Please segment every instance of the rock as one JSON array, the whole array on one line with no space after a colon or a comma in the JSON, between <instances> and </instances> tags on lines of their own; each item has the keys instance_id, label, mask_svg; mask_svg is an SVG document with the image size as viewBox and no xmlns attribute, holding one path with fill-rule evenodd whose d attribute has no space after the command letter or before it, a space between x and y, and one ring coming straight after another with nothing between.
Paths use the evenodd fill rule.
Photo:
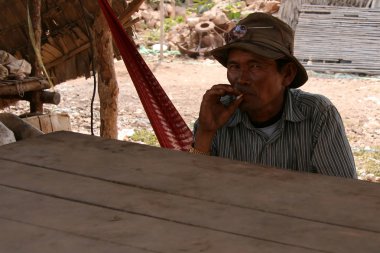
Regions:
<instances>
[{"instance_id":1,"label":"rock","mask_svg":"<svg viewBox=\"0 0 380 253\"><path fill-rule=\"evenodd\" d=\"M203 20L211 20L215 19L216 15L216 11L214 8L213 10L209 10L203 13L202 17L200 18Z\"/></svg>"},{"instance_id":2,"label":"rock","mask_svg":"<svg viewBox=\"0 0 380 253\"><path fill-rule=\"evenodd\" d=\"M221 12L217 14L214 19L211 19L212 22L218 26L221 26L226 24L230 21L229 20L225 13L224 13Z\"/></svg>"},{"instance_id":3,"label":"rock","mask_svg":"<svg viewBox=\"0 0 380 253\"><path fill-rule=\"evenodd\" d=\"M153 50L156 51L160 51L160 44L154 44L152 47ZM168 50L168 46L167 45L163 45L163 51L167 51Z\"/></svg>"},{"instance_id":4,"label":"rock","mask_svg":"<svg viewBox=\"0 0 380 253\"><path fill-rule=\"evenodd\" d=\"M374 182L376 181L376 178L374 174L370 173L371 174L367 174L364 179L367 181Z\"/></svg>"},{"instance_id":5,"label":"rock","mask_svg":"<svg viewBox=\"0 0 380 253\"><path fill-rule=\"evenodd\" d=\"M11 143L16 142L16 140L13 132L9 129L1 122L0 123L0 145L3 145Z\"/></svg>"},{"instance_id":6,"label":"rock","mask_svg":"<svg viewBox=\"0 0 380 253\"><path fill-rule=\"evenodd\" d=\"M144 2L140 5L139 10L147 10L148 8L147 4Z\"/></svg>"},{"instance_id":7,"label":"rock","mask_svg":"<svg viewBox=\"0 0 380 253\"><path fill-rule=\"evenodd\" d=\"M164 14L166 18L173 17L175 16L175 10L171 4L164 4L165 14Z\"/></svg>"},{"instance_id":8,"label":"rock","mask_svg":"<svg viewBox=\"0 0 380 253\"><path fill-rule=\"evenodd\" d=\"M146 22L150 21L153 17L153 16L150 11L144 10L146 11L142 11L141 14L142 19Z\"/></svg>"},{"instance_id":9,"label":"rock","mask_svg":"<svg viewBox=\"0 0 380 253\"><path fill-rule=\"evenodd\" d=\"M198 24L200 22L200 18L198 17L189 17L186 19L187 25L188 23L189 28L194 28L196 24Z\"/></svg>"},{"instance_id":10,"label":"rock","mask_svg":"<svg viewBox=\"0 0 380 253\"><path fill-rule=\"evenodd\" d=\"M265 8L264 6L263 11L266 13L274 14L272 13L277 13L280 7L280 3L277 1L269 1L265 4Z\"/></svg>"},{"instance_id":11,"label":"rock","mask_svg":"<svg viewBox=\"0 0 380 253\"><path fill-rule=\"evenodd\" d=\"M9 74L9 73L8 69L4 66L0 64L0 80L4 80Z\"/></svg>"},{"instance_id":12,"label":"rock","mask_svg":"<svg viewBox=\"0 0 380 253\"><path fill-rule=\"evenodd\" d=\"M175 16L181 16L186 17L186 8L181 6L175 6Z\"/></svg>"}]
</instances>

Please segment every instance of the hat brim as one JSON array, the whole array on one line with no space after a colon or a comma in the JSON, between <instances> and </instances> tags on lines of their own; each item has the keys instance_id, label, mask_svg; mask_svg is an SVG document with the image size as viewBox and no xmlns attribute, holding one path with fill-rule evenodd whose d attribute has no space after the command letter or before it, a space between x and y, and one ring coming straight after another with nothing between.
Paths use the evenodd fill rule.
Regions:
<instances>
[{"instance_id":1,"label":"hat brim","mask_svg":"<svg viewBox=\"0 0 380 253\"><path fill-rule=\"evenodd\" d=\"M276 60L285 57L294 62L297 68L297 73L293 81L289 87L292 88L297 88L303 85L308 80L308 76L306 71L302 64L292 55L286 52L280 51L267 45L249 43L245 42L237 42L228 44L210 51L210 54L213 55L216 60L226 67L227 65L229 51L232 49L239 49L254 53L261 56L271 59Z\"/></svg>"}]
</instances>

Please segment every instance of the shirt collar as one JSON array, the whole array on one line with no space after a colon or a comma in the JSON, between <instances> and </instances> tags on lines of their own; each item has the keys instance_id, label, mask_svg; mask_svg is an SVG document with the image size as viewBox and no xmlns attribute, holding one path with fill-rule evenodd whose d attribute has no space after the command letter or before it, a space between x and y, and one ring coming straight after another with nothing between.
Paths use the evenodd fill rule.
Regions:
<instances>
[{"instance_id":1,"label":"shirt collar","mask_svg":"<svg viewBox=\"0 0 380 253\"><path fill-rule=\"evenodd\" d=\"M284 111L284 116L283 116L285 120L294 122L298 122L302 121L306 119L305 115L301 112L297 105L295 95L293 91L293 90L288 89L286 97L286 99Z\"/></svg>"}]
</instances>

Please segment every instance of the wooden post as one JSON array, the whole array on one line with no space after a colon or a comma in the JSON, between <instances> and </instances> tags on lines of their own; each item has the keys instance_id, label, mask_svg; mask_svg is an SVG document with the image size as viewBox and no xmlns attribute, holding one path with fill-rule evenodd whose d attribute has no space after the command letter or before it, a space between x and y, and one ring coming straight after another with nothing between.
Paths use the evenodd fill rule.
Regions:
<instances>
[{"instance_id":1,"label":"wooden post","mask_svg":"<svg viewBox=\"0 0 380 253\"><path fill-rule=\"evenodd\" d=\"M171 0L171 4L172 8L171 18L173 18L173 20L176 16L176 0Z\"/></svg>"},{"instance_id":2,"label":"wooden post","mask_svg":"<svg viewBox=\"0 0 380 253\"><path fill-rule=\"evenodd\" d=\"M380 8L380 0L373 0L372 3L371 8Z\"/></svg>"},{"instance_id":3,"label":"wooden post","mask_svg":"<svg viewBox=\"0 0 380 253\"><path fill-rule=\"evenodd\" d=\"M158 59L163 60L163 52L164 34L164 1L162 0L160 0L160 58Z\"/></svg>"},{"instance_id":4,"label":"wooden post","mask_svg":"<svg viewBox=\"0 0 380 253\"><path fill-rule=\"evenodd\" d=\"M118 134L117 125L118 103L118 98L119 90L114 67L114 56L112 44L112 36L106 20L100 10L99 11L94 24L94 31L96 59L98 74L98 91L100 103L100 135L103 137L116 139ZM107 0L111 4L113 0Z\"/></svg>"},{"instance_id":5,"label":"wooden post","mask_svg":"<svg viewBox=\"0 0 380 253\"><path fill-rule=\"evenodd\" d=\"M35 48L39 53L41 49L41 32L42 34L41 27L41 0L31 0L30 13L34 34L34 38L31 38L34 40ZM43 113L43 103L41 99L41 91L32 91L30 99L30 113ZM31 62L32 66L32 75L38 77L42 77L42 70L38 62L38 59L34 50L33 50Z\"/></svg>"},{"instance_id":6,"label":"wooden post","mask_svg":"<svg viewBox=\"0 0 380 253\"><path fill-rule=\"evenodd\" d=\"M33 28L35 37L34 39L35 41L35 46L38 51L42 50L41 49L41 32L42 34L41 25L41 0L31 0L30 13ZM40 67L36 56L34 51L33 51L31 59L32 69L32 75L37 77L41 77L42 75L42 71L41 67Z\"/></svg>"},{"instance_id":7,"label":"wooden post","mask_svg":"<svg viewBox=\"0 0 380 253\"><path fill-rule=\"evenodd\" d=\"M41 96L42 92L43 91L32 91L34 92L30 92L30 112L33 113L43 113L43 104Z\"/></svg>"}]
</instances>

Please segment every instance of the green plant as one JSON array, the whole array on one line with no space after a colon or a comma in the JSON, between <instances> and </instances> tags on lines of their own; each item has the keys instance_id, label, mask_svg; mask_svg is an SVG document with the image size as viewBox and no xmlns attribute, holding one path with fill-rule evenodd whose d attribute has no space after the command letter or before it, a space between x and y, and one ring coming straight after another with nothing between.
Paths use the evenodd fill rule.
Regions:
<instances>
[{"instance_id":1,"label":"green plant","mask_svg":"<svg viewBox=\"0 0 380 253\"><path fill-rule=\"evenodd\" d=\"M137 129L139 130L135 130L134 134L130 137L133 141L140 142L142 142L148 145L155 146L159 146L159 143L156 136L153 132L146 129Z\"/></svg>"},{"instance_id":2,"label":"green plant","mask_svg":"<svg viewBox=\"0 0 380 253\"><path fill-rule=\"evenodd\" d=\"M173 19L174 18L165 18L164 23L164 31L166 32L170 31L171 28L178 24L183 23L184 23L184 17L180 16L177 16L177 17Z\"/></svg>"},{"instance_id":3,"label":"green plant","mask_svg":"<svg viewBox=\"0 0 380 253\"><path fill-rule=\"evenodd\" d=\"M375 175L376 176L380 176L380 147L372 147L367 150L363 149L358 150L353 152L355 158L356 164L356 166L363 170L368 174L370 173Z\"/></svg>"},{"instance_id":4,"label":"green plant","mask_svg":"<svg viewBox=\"0 0 380 253\"><path fill-rule=\"evenodd\" d=\"M227 16L230 20L236 19L240 19L241 17L241 9L243 5L243 2L237 2L235 3L226 5L223 10L223 11Z\"/></svg>"},{"instance_id":5,"label":"green plant","mask_svg":"<svg viewBox=\"0 0 380 253\"><path fill-rule=\"evenodd\" d=\"M187 8L187 12L190 13L194 13L201 14L211 9L215 4L212 0L193 0L193 4L192 6Z\"/></svg>"},{"instance_id":6,"label":"green plant","mask_svg":"<svg viewBox=\"0 0 380 253\"><path fill-rule=\"evenodd\" d=\"M147 36L147 41L151 43L154 43L159 42L160 38L160 30L158 29L154 29L150 30Z\"/></svg>"}]
</instances>

